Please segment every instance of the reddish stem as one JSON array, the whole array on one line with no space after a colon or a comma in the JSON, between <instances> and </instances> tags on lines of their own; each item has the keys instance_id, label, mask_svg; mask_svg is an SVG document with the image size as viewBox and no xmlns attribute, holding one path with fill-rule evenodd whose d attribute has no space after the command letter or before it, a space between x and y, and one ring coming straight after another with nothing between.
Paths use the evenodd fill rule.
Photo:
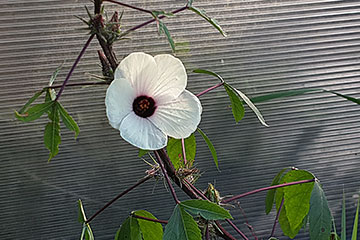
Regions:
<instances>
[{"instance_id":1,"label":"reddish stem","mask_svg":"<svg viewBox=\"0 0 360 240\"><path fill-rule=\"evenodd\" d=\"M225 220L232 226L234 230L240 234L243 239L248 240L248 239L245 235L245 234L241 232L241 230L237 228L237 227L231 220L227 219Z\"/></svg>"},{"instance_id":2,"label":"reddish stem","mask_svg":"<svg viewBox=\"0 0 360 240\"><path fill-rule=\"evenodd\" d=\"M278 188L294 185L313 182L315 181L315 179L311 179L309 180L303 180L295 182L281 184L272 186L259 189L254 190L243 194L238 195L228 199L222 201L221 203L228 203L230 202L246 196L250 195L263 191L265 191Z\"/></svg>"},{"instance_id":3,"label":"reddish stem","mask_svg":"<svg viewBox=\"0 0 360 240\"><path fill-rule=\"evenodd\" d=\"M176 195L175 191L171 183L170 179L164 166L164 164L162 160L157 151L154 151L156 157L163 173L164 175L171 192L172 195L176 203L177 204L181 203L180 202Z\"/></svg>"},{"instance_id":4,"label":"reddish stem","mask_svg":"<svg viewBox=\"0 0 360 240\"><path fill-rule=\"evenodd\" d=\"M93 82L91 83L79 83L67 84L66 87L75 86L86 86L97 85L101 85L110 84L106 82ZM49 88L53 89L56 88L60 88L63 86L61 85L51 85L53 86L49 86L45 88Z\"/></svg>"},{"instance_id":5,"label":"reddish stem","mask_svg":"<svg viewBox=\"0 0 360 240\"><path fill-rule=\"evenodd\" d=\"M131 214L132 217L145 220L149 221L163 224L167 224L169 222L165 220L154 219L141 216L133 214Z\"/></svg>"},{"instance_id":6,"label":"reddish stem","mask_svg":"<svg viewBox=\"0 0 360 240\"><path fill-rule=\"evenodd\" d=\"M284 198L283 198L278 210L277 213L273 226L272 231L270 237L270 238L274 235L277 223L278 223L281 210L283 206L284 202Z\"/></svg>"},{"instance_id":7,"label":"reddish stem","mask_svg":"<svg viewBox=\"0 0 360 240\"><path fill-rule=\"evenodd\" d=\"M105 1L110 2L115 4L122 5L122 6L137 10L143 12L147 13L152 14L152 11L144 9L134 6L127 4L112 0L102 0Z\"/></svg>"},{"instance_id":8,"label":"reddish stem","mask_svg":"<svg viewBox=\"0 0 360 240\"><path fill-rule=\"evenodd\" d=\"M219 83L201 92L195 95L198 97L199 97L204 94L205 94L210 91L215 89L225 84L223 83L225 82L220 82L222 83Z\"/></svg>"},{"instance_id":9,"label":"reddish stem","mask_svg":"<svg viewBox=\"0 0 360 240\"><path fill-rule=\"evenodd\" d=\"M148 180L152 178L152 175L148 175L146 176L138 181L138 182L124 191L118 195L113 199L110 201L93 215L85 222L87 224L91 222L96 216L102 212L108 207L121 197L137 187L138 186L142 184Z\"/></svg>"},{"instance_id":10,"label":"reddish stem","mask_svg":"<svg viewBox=\"0 0 360 240\"><path fill-rule=\"evenodd\" d=\"M70 78L72 74L80 60L83 55L90 44L90 43L96 34L92 34L87 41L79 54L70 70L63 83L55 99L55 101L57 101L61 95L65 87L65 86Z\"/></svg>"}]
</instances>

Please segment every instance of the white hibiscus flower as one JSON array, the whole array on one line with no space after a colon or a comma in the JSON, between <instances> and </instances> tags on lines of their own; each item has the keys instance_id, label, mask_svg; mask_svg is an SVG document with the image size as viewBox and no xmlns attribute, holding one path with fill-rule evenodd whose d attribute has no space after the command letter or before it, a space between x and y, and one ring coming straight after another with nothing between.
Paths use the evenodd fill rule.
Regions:
<instances>
[{"instance_id":1,"label":"white hibiscus flower","mask_svg":"<svg viewBox=\"0 0 360 240\"><path fill-rule=\"evenodd\" d=\"M179 139L189 137L196 129L201 120L202 107L198 98L190 92L185 89L187 82L187 76L186 71L181 61L171 55L166 54L153 56L140 52L131 54L122 60L115 72L113 81L107 90L105 101L107 116L112 127L120 130L121 137L133 145L139 148L149 150L161 149L167 145L167 136Z\"/></svg>"}]
</instances>

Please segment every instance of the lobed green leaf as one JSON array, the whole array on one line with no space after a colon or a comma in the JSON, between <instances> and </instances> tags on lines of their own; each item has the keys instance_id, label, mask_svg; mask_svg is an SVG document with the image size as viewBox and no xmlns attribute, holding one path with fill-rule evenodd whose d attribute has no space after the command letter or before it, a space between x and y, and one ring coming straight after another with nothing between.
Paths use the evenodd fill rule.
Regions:
<instances>
[{"instance_id":1,"label":"lobed green leaf","mask_svg":"<svg viewBox=\"0 0 360 240\"><path fill-rule=\"evenodd\" d=\"M227 210L212 202L206 200L195 199L191 200L181 201L180 206L184 208L186 210L195 215L199 215L198 214L202 217L207 220L215 220L232 219L232 217L228 210Z\"/></svg>"},{"instance_id":2,"label":"lobed green leaf","mask_svg":"<svg viewBox=\"0 0 360 240\"><path fill-rule=\"evenodd\" d=\"M176 205L167 225L166 224L165 231L163 236L163 240L201 240L202 238L200 229L199 229L197 224L190 214L185 211L181 206L177 205Z\"/></svg>"},{"instance_id":3,"label":"lobed green leaf","mask_svg":"<svg viewBox=\"0 0 360 240\"><path fill-rule=\"evenodd\" d=\"M15 111L15 117L24 122L29 122L35 120L39 118L50 109L51 109L54 104L54 102L45 102L47 103L38 104L28 109L25 113L21 113L21 114Z\"/></svg>"},{"instance_id":4,"label":"lobed green leaf","mask_svg":"<svg viewBox=\"0 0 360 240\"><path fill-rule=\"evenodd\" d=\"M76 139L80 132L80 130L77 124L64 108L59 102L56 102L62 121L67 128L75 133L75 137Z\"/></svg>"},{"instance_id":5,"label":"lobed green leaf","mask_svg":"<svg viewBox=\"0 0 360 240\"><path fill-rule=\"evenodd\" d=\"M18 113L20 114L24 113L33 102L40 96L41 96L44 91L44 89L40 91L35 93L34 96L32 96L24 106L20 109Z\"/></svg>"},{"instance_id":6,"label":"lobed green leaf","mask_svg":"<svg viewBox=\"0 0 360 240\"><path fill-rule=\"evenodd\" d=\"M138 223L140 230L142 234L143 240L161 240L163 235L163 229L161 224L159 223L149 221L137 218ZM134 212L133 213L133 214L153 219L158 219L152 214L144 210L139 210Z\"/></svg>"},{"instance_id":7,"label":"lobed green leaf","mask_svg":"<svg viewBox=\"0 0 360 240\"><path fill-rule=\"evenodd\" d=\"M197 130L203 138L208 146L209 149L211 153L214 160L215 164L218 170L219 168L218 163L218 159L216 150L212 143L205 133L199 128L197 128Z\"/></svg>"},{"instance_id":8,"label":"lobed green leaf","mask_svg":"<svg viewBox=\"0 0 360 240\"><path fill-rule=\"evenodd\" d=\"M227 36L226 32L225 32L216 20L208 16L205 11L197 8L193 6L192 5L192 1L190 1L190 4L188 1L188 9L194 12L203 18L212 25L225 37Z\"/></svg>"},{"instance_id":9,"label":"lobed green leaf","mask_svg":"<svg viewBox=\"0 0 360 240\"><path fill-rule=\"evenodd\" d=\"M237 123L244 117L245 111L242 101L238 94L237 94L235 89L230 85L226 83L224 83L224 87L230 99L232 111L234 118Z\"/></svg>"},{"instance_id":10,"label":"lobed green leaf","mask_svg":"<svg viewBox=\"0 0 360 240\"><path fill-rule=\"evenodd\" d=\"M53 104L50 112L48 115L51 121L46 125L44 133L44 141L45 145L49 150L50 152L48 161L50 161L53 157L57 155L59 151L59 144L61 143L60 130L60 126L59 113L58 104L55 103Z\"/></svg>"},{"instance_id":11,"label":"lobed green leaf","mask_svg":"<svg viewBox=\"0 0 360 240\"><path fill-rule=\"evenodd\" d=\"M328 204L326 197L318 181L316 181L311 194L309 215L309 231L311 240L329 240L331 234L331 230L332 216Z\"/></svg>"},{"instance_id":12,"label":"lobed green leaf","mask_svg":"<svg viewBox=\"0 0 360 240\"><path fill-rule=\"evenodd\" d=\"M169 138L169 140L167 146L167 152L171 161L177 171L180 167L184 167L184 161L182 147L182 140L180 139ZM196 150L196 141L194 133L184 140L186 158L189 163L191 163L195 160Z\"/></svg>"},{"instance_id":13,"label":"lobed green leaf","mask_svg":"<svg viewBox=\"0 0 360 240\"><path fill-rule=\"evenodd\" d=\"M115 236L115 240L142 240L142 238L139 225L137 219L136 219L132 217L128 217L122 224L120 228L118 230Z\"/></svg>"}]
</instances>

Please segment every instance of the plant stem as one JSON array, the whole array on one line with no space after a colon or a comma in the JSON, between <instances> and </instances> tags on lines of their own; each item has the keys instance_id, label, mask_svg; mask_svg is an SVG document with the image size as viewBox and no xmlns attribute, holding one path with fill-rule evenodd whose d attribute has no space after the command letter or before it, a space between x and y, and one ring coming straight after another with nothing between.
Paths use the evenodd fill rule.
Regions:
<instances>
[{"instance_id":1,"label":"plant stem","mask_svg":"<svg viewBox=\"0 0 360 240\"><path fill-rule=\"evenodd\" d=\"M277 223L278 223L281 210L283 206L284 202L284 198L283 198L278 210L277 213L273 226L272 231L270 237L270 239L273 235L274 236L275 231Z\"/></svg>"},{"instance_id":2,"label":"plant stem","mask_svg":"<svg viewBox=\"0 0 360 240\"><path fill-rule=\"evenodd\" d=\"M80 60L83 55L90 44L95 35L96 34L91 34L89 38L85 44L82 49L72 66L63 83L55 99L55 101L57 101L61 95L65 87L65 86L70 78L73 72Z\"/></svg>"},{"instance_id":3,"label":"plant stem","mask_svg":"<svg viewBox=\"0 0 360 240\"><path fill-rule=\"evenodd\" d=\"M168 185L171 191L171 193L177 205L178 204L180 203L180 202L176 195L175 191L171 183L170 179L164 166L164 164L162 160L157 151L154 151L156 157L163 173L167 182Z\"/></svg>"},{"instance_id":4,"label":"plant stem","mask_svg":"<svg viewBox=\"0 0 360 240\"><path fill-rule=\"evenodd\" d=\"M149 221L163 224L167 224L169 222L165 220L154 219L141 216L133 214L131 214L132 217L145 220Z\"/></svg>"},{"instance_id":5,"label":"plant stem","mask_svg":"<svg viewBox=\"0 0 360 240\"><path fill-rule=\"evenodd\" d=\"M244 240L248 240L248 239L245 235L245 234L241 232L241 230L237 228L237 227L231 220L227 219L224 221L226 221L232 226L235 231L239 233Z\"/></svg>"},{"instance_id":6,"label":"plant stem","mask_svg":"<svg viewBox=\"0 0 360 240\"><path fill-rule=\"evenodd\" d=\"M152 14L152 11L144 9L134 6L124 3L122 3L117 1L111 0L102 0L105 1L110 2L116 4L126 7L137 10L143 12L147 13Z\"/></svg>"},{"instance_id":7,"label":"plant stem","mask_svg":"<svg viewBox=\"0 0 360 240\"><path fill-rule=\"evenodd\" d=\"M152 19L147 21L143 23L133 27L129 29L120 35L120 38L130 33L131 32L143 27L151 23L156 21L156 19L154 18ZM186 6L181 8L180 8L171 12L172 14L176 14L177 13L185 10L189 8ZM166 17L167 16L161 15L163 16L159 16L158 19L162 19Z\"/></svg>"},{"instance_id":8,"label":"plant stem","mask_svg":"<svg viewBox=\"0 0 360 240\"><path fill-rule=\"evenodd\" d=\"M232 235L223 228L219 221L215 221L215 223L220 230L223 234L224 239L229 240L236 240Z\"/></svg>"},{"instance_id":9,"label":"plant stem","mask_svg":"<svg viewBox=\"0 0 360 240\"><path fill-rule=\"evenodd\" d=\"M184 163L185 167L187 163L186 155L185 142L184 138L181 139L182 147L182 151Z\"/></svg>"},{"instance_id":10,"label":"plant stem","mask_svg":"<svg viewBox=\"0 0 360 240\"><path fill-rule=\"evenodd\" d=\"M265 191L278 188L294 185L313 182L316 180L314 179L310 179L308 180L303 180L295 182L286 183L272 186L258 189L242 194L235 196L225 200L221 201L221 203L228 203L230 202L246 196L250 195L263 191Z\"/></svg>"},{"instance_id":11,"label":"plant stem","mask_svg":"<svg viewBox=\"0 0 360 240\"><path fill-rule=\"evenodd\" d=\"M93 82L91 83L79 83L67 84L66 87L75 86L86 86L97 85L101 85L110 84L106 82ZM50 89L60 88L63 86L61 85L51 85L53 86L44 87L47 88L52 88Z\"/></svg>"},{"instance_id":12,"label":"plant stem","mask_svg":"<svg viewBox=\"0 0 360 240\"><path fill-rule=\"evenodd\" d=\"M129 192L145 182L153 177L152 175L147 175L141 179L135 184L127 189L121 193L119 194L114 198L110 201L93 215L84 223L87 224L91 222L96 216L102 212L108 207L121 197L128 193Z\"/></svg>"},{"instance_id":13,"label":"plant stem","mask_svg":"<svg viewBox=\"0 0 360 240\"><path fill-rule=\"evenodd\" d=\"M195 95L198 97L199 97L204 94L205 94L210 91L215 89L225 84L223 83L225 82L220 82L222 83L219 83L201 92Z\"/></svg>"},{"instance_id":14,"label":"plant stem","mask_svg":"<svg viewBox=\"0 0 360 240\"><path fill-rule=\"evenodd\" d=\"M238 207L245 220L245 224L249 229L251 233L255 240L258 240L258 238L255 233L254 229L249 223L246 215L245 212L240 205L240 202L237 202Z\"/></svg>"}]
</instances>

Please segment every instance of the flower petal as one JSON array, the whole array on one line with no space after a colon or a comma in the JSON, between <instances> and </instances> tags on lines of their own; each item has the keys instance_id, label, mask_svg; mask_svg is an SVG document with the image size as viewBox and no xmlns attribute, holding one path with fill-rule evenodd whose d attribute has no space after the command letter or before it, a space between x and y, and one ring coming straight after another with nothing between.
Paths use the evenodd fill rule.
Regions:
<instances>
[{"instance_id":1,"label":"flower petal","mask_svg":"<svg viewBox=\"0 0 360 240\"><path fill-rule=\"evenodd\" d=\"M139 117L133 112L132 112L124 118L120 126L120 135L127 141L131 144L139 148L146 150L155 150L163 148L167 145L167 136L159 129L152 123L146 118Z\"/></svg>"},{"instance_id":2,"label":"flower petal","mask_svg":"<svg viewBox=\"0 0 360 240\"><path fill-rule=\"evenodd\" d=\"M154 57L157 65L158 71L158 76L154 83L153 96L157 102L157 103L162 104L170 101L175 99L184 91L187 84L187 75L186 70L182 63L179 59L172 56L168 54L161 54L163 55L158 55Z\"/></svg>"},{"instance_id":3,"label":"flower petal","mask_svg":"<svg viewBox=\"0 0 360 240\"><path fill-rule=\"evenodd\" d=\"M108 117L110 125L118 130L120 128L120 124L124 117L129 114L132 110L132 104L135 97L135 92L133 88L127 80L121 78L113 80L107 90L106 95L105 101L107 117Z\"/></svg>"},{"instance_id":4,"label":"flower petal","mask_svg":"<svg viewBox=\"0 0 360 240\"><path fill-rule=\"evenodd\" d=\"M127 79L131 84L134 88L137 96L143 95L152 96L152 95L158 74L157 66L154 59L151 55L140 52L136 52L130 54L121 61L115 72L114 78L116 79L123 78Z\"/></svg>"},{"instance_id":5,"label":"flower petal","mask_svg":"<svg viewBox=\"0 0 360 240\"><path fill-rule=\"evenodd\" d=\"M202 107L200 102L198 98L189 91L185 90L177 99L173 101L163 105L159 105L154 113L151 117L147 118L158 127L161 131L170 136L176 138L186 138L190 136L196 129L201 119Z\"/></svg>"}]
</instances>

